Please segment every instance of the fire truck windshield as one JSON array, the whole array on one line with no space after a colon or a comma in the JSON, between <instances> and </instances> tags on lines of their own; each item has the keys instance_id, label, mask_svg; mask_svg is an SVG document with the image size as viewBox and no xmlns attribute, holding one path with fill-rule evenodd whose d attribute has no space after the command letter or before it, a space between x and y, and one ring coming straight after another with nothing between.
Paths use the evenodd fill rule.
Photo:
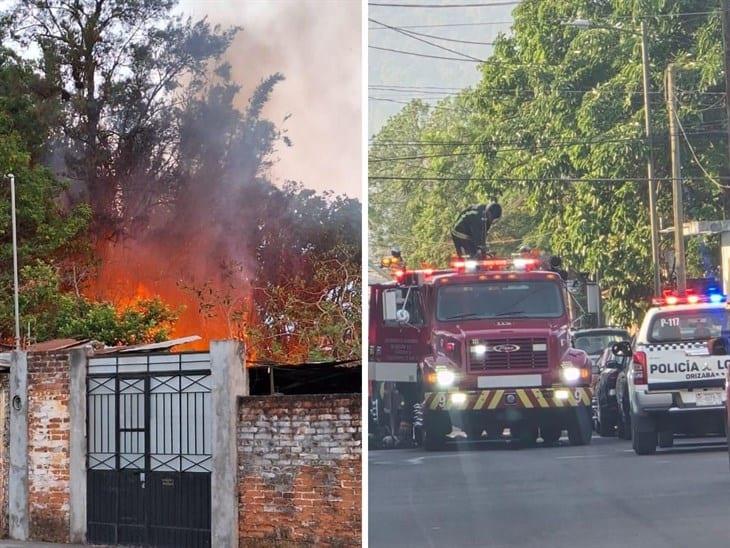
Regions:
<instances>
[{"instance_id":1,"label":"fire truck windshield","mask_svg":"<svg viewBox=\"0 0 730 548\"><path fill-rule=\"evenodd\" d=\"M564 305L560 286L554 282L537 280L521 281L503 282L491 281L476 283L452 285L440 287L438 291L436 316L439 321L446 321L462 319L482 319L510 317L543 318L556 318L564 315Z\"/></svg>"}]
</instances>

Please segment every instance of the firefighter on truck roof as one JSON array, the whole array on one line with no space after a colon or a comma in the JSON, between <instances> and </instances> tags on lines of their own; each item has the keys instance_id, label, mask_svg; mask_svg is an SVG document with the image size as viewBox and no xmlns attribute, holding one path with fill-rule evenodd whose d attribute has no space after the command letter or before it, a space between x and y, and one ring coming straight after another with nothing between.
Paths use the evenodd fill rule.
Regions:
<instances>
[{"instance_id":1,"label":"firefighter on truck roof","mask_svg":"<svg viewBox=\"0 0 730 548\"><path fill-rule=\"evenodd\" d=\"M494 202L488 204L472 205L461 212L451 232L458 257L469 256L474 257L481 253L487 252L486 237L488 232L494 222L501 217L502 209L498 203Z\"/></svg>"}]
</instances>

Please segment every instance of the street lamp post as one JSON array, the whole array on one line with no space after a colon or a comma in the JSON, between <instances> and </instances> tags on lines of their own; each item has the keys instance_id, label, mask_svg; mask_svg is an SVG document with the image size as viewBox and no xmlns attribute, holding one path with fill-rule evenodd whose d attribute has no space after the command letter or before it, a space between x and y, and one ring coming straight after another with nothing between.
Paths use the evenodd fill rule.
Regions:
<instances>
[{"instance_id":1,"label":"street lamp post","mask_svg":"<svg viewBox=\"0 0 730 548\"><path fill-rule=\"evenodd\" d=\"M14 285L14 303L15 325L15 344L16 350L20 350L20 332L19 309L19 292L18 269L17 246L17 231L16 214L15 191L15 176L11 173L6 176L10 180L11 196L11 212L12 234L13 267Z\"/></svg>"},{"instance_id":2,"label":"street lamp post","mask_svg":"<svg viewBox=\"0 0 730 548\"><path fill-rule=\"evenodd\" d=\"M580 28L599 28L624 32L640 36L641 40L643 86L645 121L645 134L648 149L647 160L647 172L652 251L653 275L654 295L658 297L661 293L661 282L659 266L659 233L657 209L656 183L655 178L653 136L651 117L651 109L650 96L651 92L649 70L648 45L647 32L645 22L641 22L639 32L618 26L604 25L597 25L590 21L582 19L577 19L567 24Z\"/></svg>"}]
</instances>

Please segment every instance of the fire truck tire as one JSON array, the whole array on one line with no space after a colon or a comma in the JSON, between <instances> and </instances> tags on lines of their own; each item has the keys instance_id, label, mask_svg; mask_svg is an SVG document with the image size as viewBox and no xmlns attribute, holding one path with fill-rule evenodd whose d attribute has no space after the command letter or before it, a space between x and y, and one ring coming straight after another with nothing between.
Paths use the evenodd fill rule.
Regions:
<instances>
[{"instance_id":1,"label":"fire truck tire","mask_svg":"<svg viewBox=\"0 0 730 548\"><path fill-rule=\"evenodd\" d=\"M424 418L424 427L423 425L424 435L423 446L426 451L435 451L445 448L446 437L451 430L451 421L447 412L443 411L435 411L427 414Z\"/></svg>"},{"instance_id":2,"label":"fire truck tire","mask_svg":"<svg viewBox=\"0 0 730 548\"><path fill-rule=\"evenodd\" d=\"M544 444L548 445L552 445L556 444L559 440L561 436L562 432L562 428L558 425L559 426L545 426L540 428L541 434Z\"/></svg>"},{"instance_id":3,"label":"fire truck tire","mask_svg":"<svg viewBox=\"0 0 730 548\"><path fill-rule=\"evenodd\" d=\"M674 436L672 430L663 430L658 433L658 444L660 448L670 448L673 446Z\"/></svg>"},{"instance_id":4,"label":"fire truck tire","mask_svg":"<svg viewBox=\"0 0 730 548\"><path fill-rule=\"evenodd\" d=\"M483 421L476 416L469 416L469 414L465 413L464 420L464 430L469 440L480 440L485 429Z\"/></svg>"},{"instance_id":5,"label":"fire truck tire","mask_svg":"<svg viewBox=\"0 0 730 548\"><path fill-rule=\"evenodd\" d=\"M517 444L517 446L521 448L526 447L531 447L535 445L538 437L538 427L527 424L519 424L511 426L510 430L512 438Z\"/></svg>"},{"instance_id":6,"label":"fire truck tire","mask_svg":"<svg viewBox=\"0 0 730 548\"><path fill-rule=\"evenodd\" d=\"M574 409L574 413L572 419L568 425L568 437L571 445L576 446L588 445L591 441L593 432L592 423L591 410L584 406L579 406Z\"/></svg>"}]
</instances>

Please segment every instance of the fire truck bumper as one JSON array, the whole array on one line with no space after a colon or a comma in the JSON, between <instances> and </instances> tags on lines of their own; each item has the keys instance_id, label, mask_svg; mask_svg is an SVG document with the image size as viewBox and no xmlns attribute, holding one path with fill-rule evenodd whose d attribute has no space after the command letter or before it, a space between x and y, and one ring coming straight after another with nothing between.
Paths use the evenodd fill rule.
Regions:
<instances>
[{"instance_id":1,"label":"fire truck bumper","mask_svg":"<svg viewBox=\"0 0 730 548\"><path fill-rule=\"evenodd\" d=\"M523 410L532 409L539 410L568 408L582 406L591 407L592 390L588 387L574 387L554 386L550 388L514 388L440 392L429 392L425 393L424 410L475 411L499 411L511 409L519 409Z\"/></svg>"}]
</instances>

